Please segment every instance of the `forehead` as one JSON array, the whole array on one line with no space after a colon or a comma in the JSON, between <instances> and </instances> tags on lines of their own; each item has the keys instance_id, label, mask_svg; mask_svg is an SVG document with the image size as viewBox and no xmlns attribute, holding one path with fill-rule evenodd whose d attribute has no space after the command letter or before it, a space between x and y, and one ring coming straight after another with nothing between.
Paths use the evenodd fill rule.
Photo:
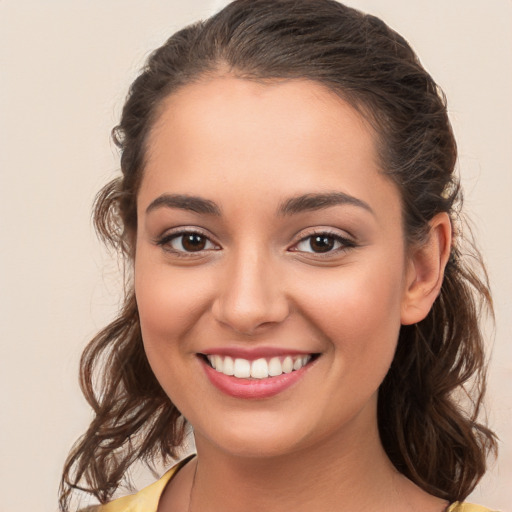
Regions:
<instances>
[{"instance_id":1,"label":"forehead","mask_svg":"<svg viewBox=\"0 0 512 512\"><path fill-rule=\"evenodd\" d=\"M361 114L336 94L319 83L305 80L286 80L263 83L231 77L218 77L185 86L164 100L149 139L146 167L139 198L144 202L151 201L149 191L153 189L153 196L160 189L166 192L203 195L207 192L218 190L221 183L228 183L232 189L247 195L258 195L265 200L278 193L289 196L306 193L339 190L358 196L365 201L387 201L385 193L396 197L395 185L380 171L375 144L375 134Z\"/></svg>"},{"instance_id":2,"label":"forehead","mask_svg":"<svg viewBox=\"0 0 512 512\"><path fill-rule=\"evenodd\" d=\"M177 140L196 138L204 145L209 142L213 147L225 141L224 136L228 131L232 142L232 151L236 149L237 139L244 142L251 140L254 150L260 144L266 144L268 149L291 142L321 145L320 149L329 157L330 147L328 133L335 127L346 128L342 138L338 139L339 149L352 147L359 149L368 156L375 156L373 129L358 112L338 95L320 83L309 80L284 80L258 81L242 79L227 75L210 78L184 86L163 101L149 138L149 157L155 156L159 149L155 143L163 137L173 136Z\"/></svg>"}]
</instances>

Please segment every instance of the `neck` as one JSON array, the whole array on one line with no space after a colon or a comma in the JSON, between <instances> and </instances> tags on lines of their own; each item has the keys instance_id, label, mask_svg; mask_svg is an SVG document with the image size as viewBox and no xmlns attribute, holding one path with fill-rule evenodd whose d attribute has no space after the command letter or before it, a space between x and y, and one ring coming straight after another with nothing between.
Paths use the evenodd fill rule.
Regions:
<instances>
[{"instance_id":1,"label":"neck","mask_svg":"<svg viewBox=\"0 0 512 512\"><path fill-rule=\"evenodd\" d=\"M307 512L339 509L341 503L345 511L373 510L384 510L382 506L388 495L390 504L395 501L394 490L404 478L397 473L384 452L375 426L369 431L355 429L350 435L345 432L326 441L282 456L266 457L251 457L237 456L218 449L200 436L196 435L198 462L190 508L190 512L236 512L242 509L247 512L264 510L268 512Z\"/></svg>"},{"instance_id":2,"label":"neck","mask_svg":"<svg viewBox=\"0 0 512 512\"><path fill-rule=\"evenodd\" d=\"M444 512L448 503L428 494L399 473L390 462L381 444L376 423L364 419L326 437L314 445L307 445L299 450L287 450L285 455L275 456L248 456L223 450L196 431L197 458L182 469L170 483L160 501L158 512L182 511L187 512L259 512L263 509L267 512L324 512L342 509L346 512L361 512L371 510L382 512L409 512L416 509L425 512Z\"/></svg>"}]
</instances>

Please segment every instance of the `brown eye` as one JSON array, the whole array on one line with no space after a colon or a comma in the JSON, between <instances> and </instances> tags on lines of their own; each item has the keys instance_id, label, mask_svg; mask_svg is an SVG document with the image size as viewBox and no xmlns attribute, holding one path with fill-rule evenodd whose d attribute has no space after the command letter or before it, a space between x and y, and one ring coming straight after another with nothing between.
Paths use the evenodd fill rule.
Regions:
<instances>
[{"instance_id":1,"label":"brown eye","mask_svg":"<svg viewBox=\"0 0 512 512\"><path fill-rule=\"evenodd\" d=\"M206 242L207 242L206 238L198 234L191 234L183 235L181 244L185 250L191 252L204 250L206 246Z\"/></svg>"},{"instance_id":2,"label":"brown eye","mask_svg":"<svg viewBox=\"0 0 512 512\"><path fill-rule=\"evenodd\" d=\"M313 252L321 253L330 251L334 248L335 244L335 240L332 236L322 235L319 235L310 237L310 246Z\"/></svg>"},{"instance_id":3,"label":"brown eye","mask_svg":"<svg viewBox=\"0 0 512 512\"><path fill-rule=\"evenodd\" d=\"M295 252L300 252L314 254L331 253L335 254L341 251L356 247L356 245L353 241L336 234L320 232L315 234L305 237L298 242L291 250Z\"/></svg>"},{"instance_id":4,"label":"brown eye","mask_svg":"<svg viewBox=\"0 0 512 512\"><path fill-rule=\"evenodd\" d=\"M177 234L164 238L160 243L163 247L167 246L171 250L177 253L189 253L200 252L206 250L216 249L218 247L210 241L209 238L199 233L193 232L186 232Z\"/></svg>"}]
</instances>

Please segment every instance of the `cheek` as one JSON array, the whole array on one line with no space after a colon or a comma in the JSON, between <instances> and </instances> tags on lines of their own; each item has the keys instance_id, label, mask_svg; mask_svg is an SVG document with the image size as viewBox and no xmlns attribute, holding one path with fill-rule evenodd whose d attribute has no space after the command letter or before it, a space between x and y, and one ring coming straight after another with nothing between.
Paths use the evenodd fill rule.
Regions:
<instances>
[{"instance_id":1,"label":"cheek","mask_svg":"<svg viewBox=\"0 0 512 512\"><path fill-rule=\"evenodd\" d=\"M401 275L397 273L393 274L389 272L382 273L374 272L369 272L364 268L354 269L345 269L337 276L334 272L323 279L316 279L309 282L303 282L305 289L303 293L307 298L308 309L313 310L318 315L324 315L326 324L346 321L347 325L356 324L363 318L369 323L380 322L385 318L399 323L400 318L399 314L402 294L401 289ZM358 332L365 325L358 325Z\"/></svg>"},{"instance_id":2,"label":"cheek","mask_svg":"<svg viewBox=\"0 0 512 512\"><path fill-rule=\"evenodd\" d=\"M190 393L195 391L190 388L184 361L193 361L195 357L193 342L195 333L198 329L211 291L205 287L206 279L193 273L178 270L169 266L153 260L141 251L138 255L135 264L134 284L144 347L149 363L157 379L173 403L181 410L186 410L186 404L191 401Z\"/></svg>"},{"instance_id":3,"label":"cheek","mask_svg":"<svg viewBox=\"0 0 512 512\"><path fill-rule=\"evenodd\" d=\"M341 269L337 274L325 279L316 279L315 282L306 283L302 294L304 309L312 321L332 343L334 349L343 353L342 363L350 367L350 371L371 371L372 366L382 364L382 371L386 372L395 351L400 325L402 286L401 272L389 270L383 266L373 267L369 265ZM356 364L348 365L349 361Z\"/></svg>"},{"instance_id":4,"label":"cheek","mask_svg":"<svg viewBox=\"0 0 512 512\"><path fill-rule=\"evenodd\" d=\"M153 262L142 254L138 258L135 263L135 292L139 313L143 338L146 345L157 343L173 344L182 339L194 328L207 307L212 291L208 285L211 281L201 272L187 272L186 269L181 271L159 262Z\"/></svg>"}]
</instances>

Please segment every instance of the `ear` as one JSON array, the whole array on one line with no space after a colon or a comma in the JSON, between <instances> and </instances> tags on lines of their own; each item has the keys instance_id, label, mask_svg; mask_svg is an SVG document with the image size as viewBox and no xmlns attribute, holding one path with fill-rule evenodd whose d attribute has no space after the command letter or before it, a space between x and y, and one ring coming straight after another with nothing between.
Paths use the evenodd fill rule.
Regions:
<instances>
[{"instance_id":1,"label":"ear","mask_svg":"<svg viewBox=\"0 0 512 512\"><path fill-rule=\"evenodd\" d=\"M416 323L422 320L426 317L439 293L443 282L444 270L450 255L452 236L452 228L449 215L443 212L438 214L429 222L430 228L428 239L420 245L411 249L406 274L406 286L402 300L401 315L401 325L408 325Z\"/></svg>"}]
</instances>

